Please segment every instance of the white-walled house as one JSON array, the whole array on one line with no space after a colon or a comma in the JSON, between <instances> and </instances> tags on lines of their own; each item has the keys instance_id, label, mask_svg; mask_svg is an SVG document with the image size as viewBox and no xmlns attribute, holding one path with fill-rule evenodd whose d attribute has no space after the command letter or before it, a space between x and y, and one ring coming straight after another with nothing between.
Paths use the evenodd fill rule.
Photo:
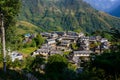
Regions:
<instances>
[{"instance_id":1,"label":"white-walled house","mask_svg":"<svg viewBox=\"0 0 120 80\"><path fill-rule=\"evenodd\" d=\"M101 41L101 43L108 42L108 39L104 38L102 38Z\"/></svg>"},{"instance_id":2,"label":"white-walled house","mask_svg":"<svg viewBox=\"0 0 120 80\"><path fill-rule=\"evenodd\" d=\"M56 43L55 39L47 39L47 44L52 45L52 44L56 44Z\"/></svg>"},{"instance_id":3,"label":"white-walled house","mask_svg":"<svg viewBox=\"0 0 120 80\"><path fill-rule=\"evenodd\" d=\"M91 53L94 53L92 51L88 50L84 51L73 51L74 56L83 57L89 57Z\"/></svg>"},{"instance_id":4,"label":"white-walled house","mask_svg":"<svg viewBox=\"0 0 120 80\"><path fill-rule=\"evenodd\" d=\"M12 61L13 63L16 59L20 60L23 60L23 55L22 54L17 52L18 51L14 51L10 54L9 54Z\"/></svg>"},{"instance_id":5,"label":"white-walled house","mask_svg":"<svg viewBox=\"0 0 120 80\"><path fill-rule=\"evenodd\" d=\"M109 49L109 43L108 39L104 38L102 38L101 41L101 45L103 49Z\"/></svg>"},{"instance_id":6,"label":"white-walled house","mask_svg":"<svg viewBox=\"0 0 120 80\"><path fill-rule=\"evenodd\" d=\"M62 40L60 45L62 46L69 47L71 43L70 40Z\"/></svg>"},{"instance_id":7,"label":"white-walled house","mask_svg":"<svg viewBox=\"0 0 120 80\"><path fill-rule=\"evenodd\" d=\"M48 56L49 50L47 49L40 49L36 50L35 53L34 51L32 56L40 55L47 56Z\"/></svg>"}]
</instances>

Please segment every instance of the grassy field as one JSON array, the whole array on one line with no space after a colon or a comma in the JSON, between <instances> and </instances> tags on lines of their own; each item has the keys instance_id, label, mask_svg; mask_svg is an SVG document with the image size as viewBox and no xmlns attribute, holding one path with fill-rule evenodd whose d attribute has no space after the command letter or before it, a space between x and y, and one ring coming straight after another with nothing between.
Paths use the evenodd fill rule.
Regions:
<instances>
[{"instance_id":1,"label":"grassy field","mask_svg":"<svg viewBox=\"0 0 120 80\"><path fill-rule=\"evenodd\" d=\"M16 25L17 27L17 34L21 34L32 33L36 33L36 31L42 31L42 29L39 29L41 28L33 24L26 21L19 21L19 23L18 21Z\"/></svg>"},{"instance_id":2,"label":"grassy field","mask_svg":"<svg viewBox=\"0 0 120 80\"><path fill-rule=\"evenodd\" d=\"M38 48L32 47L28 47L30 48L24 48L18 51L21 53L25 56L25 57L29 55Z\"/></svg>"},{"instance_id":3,"label":"grassy field","mask_svg":"<svg viewBox=\"0 0 120 80\"><path fill-rule=\"evenodd\" d=\"M70 55L68 54L72 51L68 51L64 52L64 55Z\"/></svg>"}]
</instances>

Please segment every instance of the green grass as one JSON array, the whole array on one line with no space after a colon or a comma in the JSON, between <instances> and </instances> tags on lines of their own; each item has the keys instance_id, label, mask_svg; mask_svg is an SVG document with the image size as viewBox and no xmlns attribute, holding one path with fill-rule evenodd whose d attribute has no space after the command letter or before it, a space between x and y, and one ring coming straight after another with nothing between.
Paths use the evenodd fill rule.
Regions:
<instances>
[{"instance_id":1,"label":"green grass","mask_svg":"<svg viewBox=\"0 0 120 80\"><path fill-rule=\"evenodd\" d=\"M64 55L70 55L68 54L72 51L68 51L64 52Z\"/></svg>"},{"instance_id":2,"label":"green grass","mask_svg":"<svg viewBox=\"0 0 120 80\"><path fill-rule=\"evenodd\" d=\"M27 47L29 48L24 48L18 51L21 53L26 56L30 55L30 54L38 48L35 47Z\"/></svg>"},{"instance_id":3,"label":"green grass","mask_svg":"<svg viewBox=\"0 0 120 80\"><path fill-rule=\"evenodd\" d=\"M16 25L17 27L17 34L21 34L30 33L34 33L38 31L42 31L42 29L39 29L41 28L33 24L26 21L18 21Z\"/></svg>"}]
</instances>

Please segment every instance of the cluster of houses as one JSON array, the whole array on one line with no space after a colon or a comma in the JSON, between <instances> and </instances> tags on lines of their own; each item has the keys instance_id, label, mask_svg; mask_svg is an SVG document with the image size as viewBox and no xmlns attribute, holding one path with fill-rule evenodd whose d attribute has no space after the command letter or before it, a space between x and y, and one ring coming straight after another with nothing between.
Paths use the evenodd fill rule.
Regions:
<instances>
[{"instance_id":1,"label":"cluster of houses","mask_svg":"<svg viewBox=\"0 0 120 80\"><path fill-rule=\"evenodd\" d=\"M107 49L109 49L109 41L105 38L100 37L102 36L85 36L83 32L79 33L69 31L65 32L61 32L55 31L57 32L49 32L51 33L45 32L39 34L42 35L46 40L45 44L42 45L39 49L35 50L32 54L32 56L40 55L46 58L49 56L56 54L58 54L63 55L65 51L66 52L71 52L72 56L70 59L70 61L74 62L77 65L80 61L80 57L85 57L86 61L87 60L91 53L95 53L98 54L103 53L101 52ZM23 55L17 52L12 52L10 55L10 56L13 62L16 59L21 60L23 59ZM33 38L34 36L35 38L35 35L27 34L25 36L25 41L23 42L26 42ZM77 44L78 47L79 48L75 50L71 48L71 44Z\"/></svg>"},{"instance_id":2,"label":"cluster of houses","mask_svg":"<svg viewBox=\"0 0 120 80\"><path fill-rule=\"evenodd\" d=\"M68 51L72 53L73 54L72 61L74 61L76 64L78 61L79 57L89 57L91 53L98 53L98 54L102 52L104 50L109 49L109 41L105 38L100 37L102 36L85 36L84 33L78 33L69 31L71 32L60 32L56 31L58 32L52 32L50 33L46 32L40 33L45 39L46 37L46 43L41 46L40 48L33 52L32 56L39 55L41 55L47 57L51 55L58 54L64 55L62 54L67 51ZM74 50L70 47L72 46L70 45L74 43L78 45L78 49L76 50Z\"/></svg>"},{"instance_id":3,"label":"cluster of houses","mask_svg":"<svg viewBox=\"0 0 120 80\"><path fill-rule=\"evenodd\" d=\"M46 55L60 54L61 54L62 56L63 52L68 51L72 51L72 50L70 46L72 43L76 43L79 37L83 36L85 34L79 33L80 34L73 32L66 32L68 33L64 32L55 32L49 33L45 32L40 34L42 35L42 36L46 38L46 43L42 45L40 49L39 49L34 52L33 51L33 56L36 55L40 54L46 56L44 55L48 56Z\"/></svg>"}]
</instances>

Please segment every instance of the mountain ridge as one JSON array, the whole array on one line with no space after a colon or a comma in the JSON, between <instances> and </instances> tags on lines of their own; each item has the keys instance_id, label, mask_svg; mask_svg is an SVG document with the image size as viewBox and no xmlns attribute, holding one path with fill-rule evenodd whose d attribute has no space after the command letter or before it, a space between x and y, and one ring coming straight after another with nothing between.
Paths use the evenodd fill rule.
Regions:
<instances>
[{"instance_id":1,"label":"mountain ridge","mask_svg":"<svg viewBox=\"0 0 120 80\"><path fill-rule=\"evenodd\" d=\"M94 9L88 4L82 0L28 0L22 0L22 5L21 14L19 16L19 20L24 20L29 22L38 26L45 31L56 31L56 30L60 31L67 30L78 31L93 32L93 31L101 29L102 30L108 30L110 28L115 27L119 27L120 23L120 19L114 17L107 14ZM29 5L30 4L32 5Z\"/></svg>"}]
</instances>

